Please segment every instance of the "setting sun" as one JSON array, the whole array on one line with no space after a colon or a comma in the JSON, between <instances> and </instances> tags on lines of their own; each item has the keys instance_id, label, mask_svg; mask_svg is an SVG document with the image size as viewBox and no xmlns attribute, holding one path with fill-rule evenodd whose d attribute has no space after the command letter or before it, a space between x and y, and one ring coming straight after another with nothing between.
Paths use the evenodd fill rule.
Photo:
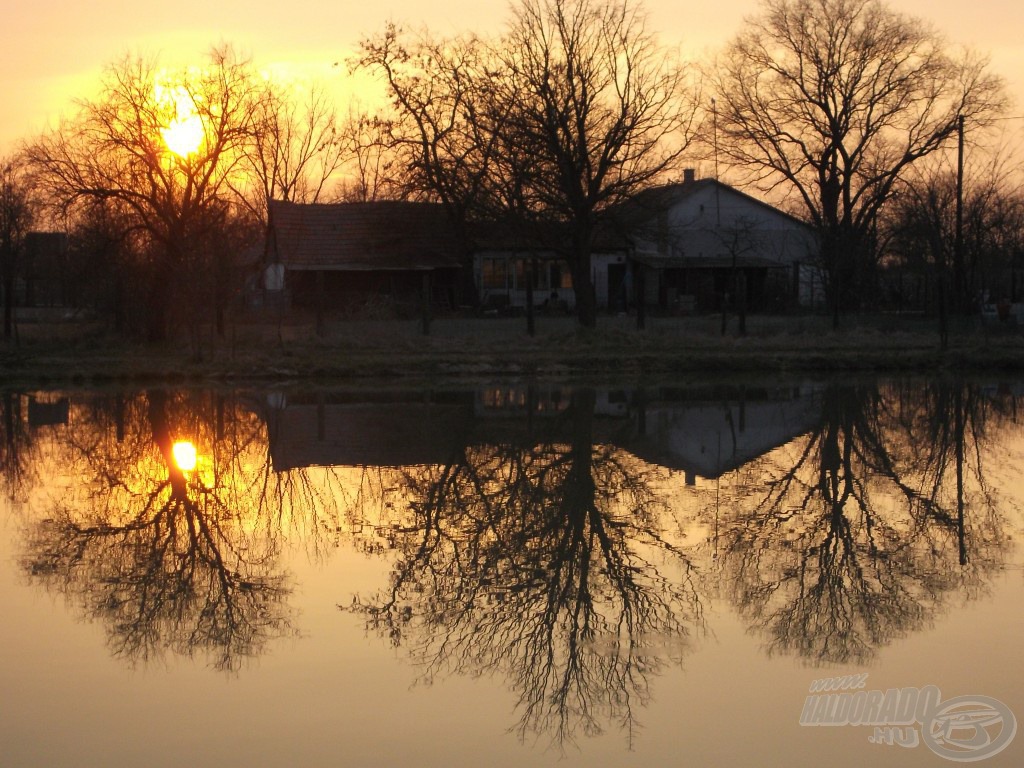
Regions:
<instances>
[{"instance_id":1,"label":"setting sun","mask_svg":"<svg viewBox=\"0 0 1024 768\"><path fill-rule=\"evenodd\" d=\"M175 463L181 470L186 472L194 470L197 464L197 452L194 444L188 441L178 441L172 447L172 452Z\"/></svg>"},{"instance_id":2,"label":"setting sun","mask_svg":"<svg viewBox=\"0 0 1024 768\"><path fill-rule=\"evenodd\" d=\"M196 113L193 98L183 86L169 86L158 84L156 88L157 101L168 115L166 127L160 129L161 136L168 149L177 156L184 158L198 150L204 138L204 125L200 116Z\"/></svg>"},{"instance_id":3,"label":"setting sun","mask_svg":"<svg viewBox=\"0 0 1024 768\"><path fill-rule=\"evenodd\" d=\"M180 157L186 157L196 151L202 143L204 131L202 122L198 115L192 114L182 118L176 119L168 126L160 131L165 144L171 152Z\"/></svg>"}]
</instances>

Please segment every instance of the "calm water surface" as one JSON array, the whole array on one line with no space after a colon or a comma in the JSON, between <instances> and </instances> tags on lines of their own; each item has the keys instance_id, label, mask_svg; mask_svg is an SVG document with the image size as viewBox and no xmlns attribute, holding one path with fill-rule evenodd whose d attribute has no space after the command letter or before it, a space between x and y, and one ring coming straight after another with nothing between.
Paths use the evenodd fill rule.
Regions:
<instances>
[{"instance_id":1,"label":"calm water surface","mask_svg":"<svg viewBox=\"0 0 1024 768\"><path fill-rule=\"evenodd\" d=\"M990 766L1024 765L1024 735L1016 735L1016 718L1024 718L1024 557L1024 384L1014 381L799 381L632 387L503 383L462 390L169 390L0 392L0 766L813 766L942 766L971 759ZM832 691L810 691L828 677Z\"/></svg>"}]
</instances>

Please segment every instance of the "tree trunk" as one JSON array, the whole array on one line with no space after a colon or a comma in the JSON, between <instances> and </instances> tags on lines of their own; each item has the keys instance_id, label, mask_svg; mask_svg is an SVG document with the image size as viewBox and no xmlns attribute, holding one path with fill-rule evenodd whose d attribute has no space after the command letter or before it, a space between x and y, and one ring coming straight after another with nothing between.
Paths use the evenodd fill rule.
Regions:
<instances>
[{"instance_id":1,"label":"tree trunk","mask_svg":"<svg viewBox=\"0 0 1024 768\"><path fill-rule=\"evenodd\" d=\"M645 276L643 267L637 266L634 284L636 293L635 300L637 315L637 330L644 330L646 326L646 305Z\"/></svg>"},{"instance_id":2,"label":"tree trunk","mask_svg":"<svg viewBox=\"0 0 1024 768\"><path fill-rule=\"evenodd\" d=\"M3 282L4 310L4 340L10 340L13 335L14 320L13 313L13 278L5 271Z\"/></svg>"},{"instance_id":3,"label":"tree trunk","mask_svg":"<svg viewBox=\"0 0 1024 768\"><path fill-rule=\"evenodd\" d=\"M431 275L430 271L424 271L422 277L421 299L422 303L421 316L421 324L422 334L425 336L430 334L431 316L431 308L432 286Z\"/></svg>"},{"instance_id":4,"label":"tree trunk","mask_svg":"<svg viewBox=\"0 0 1024 768\"><path fill-rule=\"evenodd\" d=\"M162 343L168 339L168 309L170 285L169 275L158 274L152 278L149 293L148 312L146 320L147 340L152 343Z\"/></svg>"},{"instance_id":5,"label":"tree trunk","mask_svg":"<svg viewBox=\"0 0 1024 768\"><path fill-rule=\"evenodd\" d=\"M4 305L3 315L4 319L4 339L9 340L13 337L14 321L13 309L14 301L14 256L12 249L8 247L9 243L5 242L0 249L0 276L2 276L2 289Z\"/></svg>"},{"instance_id":6,"label":"tree trunk","mask_svg":"<svg viewBox=\"0 0 1024 768\"><path fill-rule=\"evenodd\" d=\"M591 271L591 255L588 247L578 247L575 256L573 268L573 278L577 316L579 324L583 329L596 329L597 317L597 305L595 288Z\"/></svg>"}]
</instances>

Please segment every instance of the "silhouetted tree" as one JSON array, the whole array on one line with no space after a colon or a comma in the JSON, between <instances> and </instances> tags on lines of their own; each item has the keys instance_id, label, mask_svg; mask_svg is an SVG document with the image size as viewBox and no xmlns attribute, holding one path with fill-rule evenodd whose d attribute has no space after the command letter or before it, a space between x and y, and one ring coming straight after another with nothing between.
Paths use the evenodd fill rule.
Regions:
<instances>
[{"instance_id":1,"label":"silhouetted tree","mask_svg":"<svg viewBox=\"0 0 1024 768\"><path fill-rule=\"evenodd\" d=\"M90 618L104 622L113 653L134 663L147 660L167 648L183 654L207 653L217 669L233 670L275 638L291 633L286 578L275 571L278 542L272 532L257 525L258 506L248 492L247 480L226 472L235 456L215 455L209 465L183 470L173 455L174 436L202 434L208 445L229 446L233 443L216 439L216 416L209 419L207 406L156 389L140 397L115 396L106 408L78 409L76 423L58 441L66 470L81 469L81 485L70 488L39 521L29 528L21 561L31 579L65 595ZM233 444L239 449L250 441L242 440ZM245 424L259 425L250 417Z\"/></svg>"},{"instance_id":2,"label":"silhouetted tree","mask_svg":"<svg viewBox=\"0 0 1024 768\"><path fill-rule=\"evenodd\" d=\"M595 233L606 211L635 192L671 175L690 139L697 113L684 70L671 52L658 44L639 7L617 0L523 0L515 4L508 32L490 46L475 38L447 41L421 40L406 46L395 27L364 43L360 64L384 74L397 114L395 141L408 150L407 163L424 192L446 204L458 223L481 213L549 224L546 246L568 259L572 272L580 325L594 327L597 309L590 263Z\"/></svg>"},{"instance_id":3,"label":"silhouetted tree","mask_svg":"<svg viewBox=\"0 0 1024 768\"><path fill-rule=\"evenodd\" d=\"M407 178L407 172L400 166L400 155L395 151L393 122L379 115L371 115L353 108L342 123L339 133L339 139L344 155L344 176L339 182L337 189L337 198L349 202L369 202L377 200L404 199L409 195L411 185Z\"/></svg>"},{"instance_id":4,"label":"silhouetted tree","mask_svg":"<svg viewBox=\"0 0 1024 768\"><path fill-rule=\"evenodd\" d=\"M171 314L183 293L183 285L207 281L206 264L198 255L216 226L222 222L225 208L235 204L230 188L255 128L256 110L265 92L259 88L249 66L228 48L213 49L207 67L166 77L155 62L127 58L107 68L97 99L79 102L80 113L27 148L28 157L50 197L69 208L81 200L112 200L132 214L134 227L146 236L147 283L147 334L154 342L167 338ZM168 144L173 131L192 132L195 147ZM202 316L203 305L186 308L179 318L195 321Z\"/></svg>"},{"instance_id":5,"label":"silhouetted tree","mask_svg":"<svg viewBox=\"0 0 1024 768\"><path fill-rule=\"evenodd\" d=\"M14 287L24 246L24 241L35 216L35 208L30 193L30 183L27 178L24 160L19 157L0 157L0 293L3 299L3 334L5 339L11 339L14 331Z\"/></svg>"},{"instance_id":6,"label":"silhouetted tree","mask_svg":"<svg viewBox=\"0 0 1024 768\"><path fill-rule=\"evenodd\" d=\"M245 162L251 171L245 178L245 186L239 189L240 194L248 199L256 215L266 221L269 199L309 203L320 202L329 191L328 186L344 160L338 116L322 86L312 85L302 97L293 90L269 83L255 102L252 131L245 153ZM256 192L255 196L250 194L253 187Z\"/></svg>"},{"instance_id":7,"label":"silhouetted tree","mask_svg":"<svg viewBox=\"0 0 1024 768\"><path fill-rule=\"evenodd\" d=\"M878 0L766 0L762 14L751 19L727 48L711 75L717 90L719 150L761 187L791 195L818 232L836 326L841 306L854 306L869 290L874 247L873 234L878 216L898 180L920 159L948 145L961 117L972 127L983 125L1002 106L1001 83L976 56L955 54L925 22L895 12Z\"/></svg>"},{"instance_id":8,"label":"silhouetted tree","mask_svg":"<svg viewBox=\"0 0 1024 768\"><path fill-rule=\"evenodd\" d=\"M528 178L529 198L541 216L564 224L567 242L561 247L571 267L580 325L592 328L596 321L596 298L590 262L595 232L609 209L646 187L669 178L688 145L696 122L695 93L690 89L685 69L647 26L642 7L618 0L523 0L514 7L514 20L500 52L516 97L512 118L504 123L510 145L515 146L533 172Z\"/></svg>"},{"instance_id":9,"label":"silhouetted tree","mask_svg":"<svg viewBox=\"0 0 1024 768\"><path fill-rule=\"evenodd\" d=\"M490 117L495 96L491 81L496 75L493 59L485 45L475 36L442 41L426 33L413 37L390 23L382 34L362 41L355 65L383 78L391 104L391 115L370 120L361 127L369 134L355 141L362 148L356 158L388 156L392 180L387 186L394 196L435 201L443 206L463 249L462 259L468 263L470 256L469 223L482 206L486 208L487 188L491 182L496 139ZM471 270L465 269L467 283L460 292L469 297L476 294L469 282Z\"/></svg>"},{"instance_id":10,"label":"silhouetted tree","mask_svg":"<svg viewBox=\"0 0 1024 768\"><path fill-rule=\"evenodd\" d=\"M1015 179L1014 169L996 160L980 167L975 164L968 164L964 185L962 209L962 280L946 280L951 284L946 297L952 305L966 310L977 309L979 295L986 290L993 298L1014 299L1011 272L1024 254L1024 195ZM957 171L939 163L908 176L898 188L883 218L883 227L887 240L887 252L899 260L900 264L911 269L932 271L948 276L953 268L956 233ZM949 295L959 287L959 295Z\"/></svg>"}]
</instances>

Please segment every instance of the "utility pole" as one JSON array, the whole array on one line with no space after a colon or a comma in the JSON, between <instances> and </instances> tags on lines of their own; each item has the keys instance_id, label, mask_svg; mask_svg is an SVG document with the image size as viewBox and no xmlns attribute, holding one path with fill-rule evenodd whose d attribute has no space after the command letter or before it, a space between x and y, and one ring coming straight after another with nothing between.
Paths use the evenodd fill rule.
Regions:
<instances>
[{"instance_id":1,"label":"utility pole","mask_svg":"<svg viewBox=\"0 0 1024 768\"><path fill-rule=\"evenodd\" d=\"M954 313L960 314L968 309L965 303L966 280L963 247L963 200L964 154L964 116L960 115L957 121L958 147L957 156L956 199L955 222L955 234L953 260L953 290L952 305Z\"/></svg>"},{"instance_id":2,"label":"utility pole","mask_svg":"<svg viewBox=\"0 0 1024 768\"><path fill-rule=\"evenodd\" d=\"M711 101L713 117L713 137L714 159L714 178L717 183L719 179L718 140L717 125L717 102L713 97Z\"/></svg>"}]
</instances>

